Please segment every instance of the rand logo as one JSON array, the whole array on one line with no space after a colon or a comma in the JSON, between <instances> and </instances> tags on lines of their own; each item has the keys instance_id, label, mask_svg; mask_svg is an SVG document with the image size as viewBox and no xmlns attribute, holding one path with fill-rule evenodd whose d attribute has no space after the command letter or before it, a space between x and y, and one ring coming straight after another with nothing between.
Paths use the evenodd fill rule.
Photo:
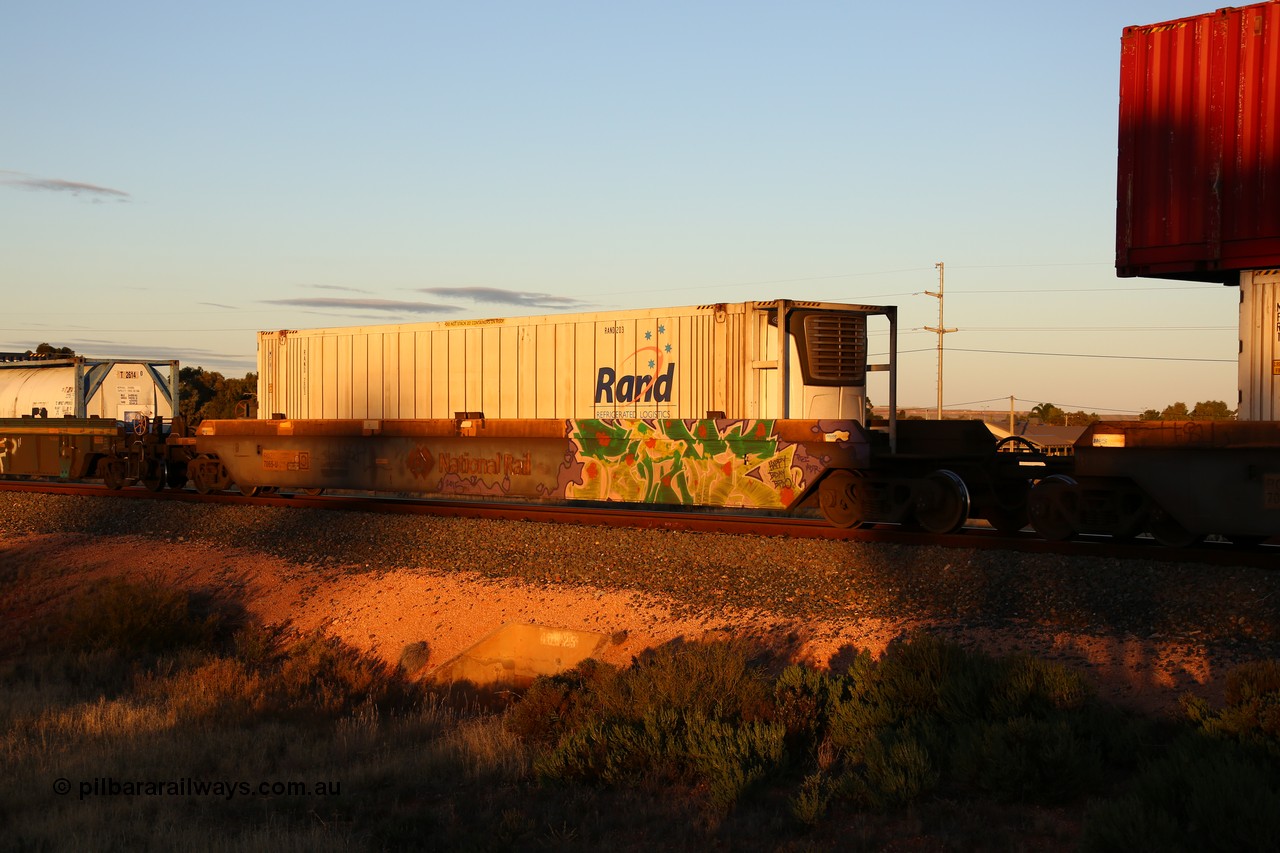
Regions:
<instances>
[{"instance_id":1,"label":"rand logo","mask_svg":"<svg viewBox=\"0 0 1280 853\"><path fill-rule=\"evenodd\" d=\"M675 363L671 362L661 375L643 374L618 376L613 368L601 367L598 372L595 394L595 403L656 402L670 402L675 371Z\"/></svg>"}]
</instances>

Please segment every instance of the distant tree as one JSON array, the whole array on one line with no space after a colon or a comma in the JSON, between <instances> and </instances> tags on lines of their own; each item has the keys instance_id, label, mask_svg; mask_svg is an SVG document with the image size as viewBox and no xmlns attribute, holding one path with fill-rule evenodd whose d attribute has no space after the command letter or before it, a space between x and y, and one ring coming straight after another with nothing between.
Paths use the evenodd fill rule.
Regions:
<instances>
[{"instance_id":1,"label":"distant tree","mask_svg":"<svg viewBox=\"0 0 1280 853\"><path fill-rule=\"evenodd\" d=\"M1051 425L1065 425L1066 421L1066 413L1054 404L1046 402L1038 404L1030 410L1030 415L1035 418L1039 418L1043 423Z\"/></svg>"},{"instance_id":2,"label":"distant tree","mask_svg":"<svg viewBox=\"0 0 1280 853\"><path fill-rule=\"evenodd\" d=\"M62 358L73 357L75 354L74 350L68 347L56 347L46 342L38 345L34 352L28 351L28 356L32 356L36 358Z\"/></svg>"},{"instance_id":3,"label":"distant tree","mask_svg":"<svg viewBox=\"0 0 1280 853\"><path fill-rule=\"evenodd\" d=\"M1086 413L1083 411L1076 411L1065 414L1065 425L1072 426L1086 426L1100 421L1101 417L1096 413Z\"/></svg>"},{"instance_id":4,"label":"distant tree","mask_svg":"<svg viewBox=\"0 0 1280 853\"><path fill-rule=\"evenodd\" d=\"M208 418L231 419L244 412L237 412L237 407L245 401L251 400L256 396L257 373L248 373L243 379L227 378L217 371L207 371L200 367L190 368L181 368L179 372L179 412L191 425Z\"/></svg>"},{"instance_id":5,"label":"distant tree","mask_svg":"<svg viewBox=\"0 0 1280 853\"><path fill-rule=\"evenodd\" d=\"M1191 418L1216 420L1221 419L1232 419L1236 418L1236 412L1228 407L1224 401L1203 401L1197 403L1190 413Z\"/></svg>"},{"instance_id":6,"label":"distant tree","mask_svg":"<svg viewBox=\"0 0 1280 853\"><path fill-rule=\"evenodd\" d=\"M1185 403L1176 402L1159 412L1152 409L1146 410L1141 416L1141 420L1151 421L1158 420L1208 420L1233 419L1237 416L1235 410L1230 409L1224 401L1200 401L1189 411Z\"/></svg>"}]
</instances>

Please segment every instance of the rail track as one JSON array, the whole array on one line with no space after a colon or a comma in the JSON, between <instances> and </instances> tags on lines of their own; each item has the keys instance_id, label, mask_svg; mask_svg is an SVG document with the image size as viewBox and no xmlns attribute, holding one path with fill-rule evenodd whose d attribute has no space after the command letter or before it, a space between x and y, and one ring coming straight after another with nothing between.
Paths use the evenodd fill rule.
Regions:
<instances>
[{"instance_id":1,"label":"rail track","mask_svg":"<svg viewBox=\"0 0 1280 853\"><path fill-rule=\"evenodd\" d=\"M1280 569L1280 538L1246 548L1223 541L1208 541L1186 548L1167 548L1144 536L1126 541L1087 536L1060 542L1043 541L1028 530L1012 534L1000 533L982 522L973 522L958 533L942 536L894 525L877 525L850 529L833 527L820 518L707 511L638 509L607 505L573 505L430 500L356 494L293 494L280 492L246 496L236 492L204 495L189 489L167 489L157 492L141 488L112 489L94 484L0 481L0 493L17 492L116 499L250 505L320 510L453 517L807 539L1007 551L1105 559L1133 559L1159 562Z\"/></svg>"}]
</instances>

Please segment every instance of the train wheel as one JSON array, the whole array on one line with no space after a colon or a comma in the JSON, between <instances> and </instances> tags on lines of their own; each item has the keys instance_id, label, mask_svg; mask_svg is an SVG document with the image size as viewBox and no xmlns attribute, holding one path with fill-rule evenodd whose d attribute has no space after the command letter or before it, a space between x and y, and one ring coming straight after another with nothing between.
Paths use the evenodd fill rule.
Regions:
<instances>
[{"instance_id":1,"label":"train wheel","mask_svg":"<svg viewBox=\"0 0 1280 853\"><path fill-rule=\"evenodd\" d=\"M323 494L325 490L324 488L308 488L302 490L303 494L314 497L319 496Z\"/></svg>"},{"instance_id":2,"label":"train wheel","mask_svg":"<svg viewBox=\"0 0 1280 853\"><path fill-rule=\"evenodd\" d=\"M108 489L117 490L122 489L125 485L125 466L123 460L114 457L102 459L99 463L98 467L100 475Z\"/></svg>"},{"instance_id":3,"label":"train wheel","mask_svg":"<svg viewBox=\"0 0 1280 853\"><path fill-rule=\"evenodd\" d=\"M851 528L859 526L863 522L859 498L861 474L856 472L841 470L831 473L819 486L819 503L821 513L832 525L843 528Z\"/></svg>"},{"instance_id":4,"label":"train wheel","mask_svg":"<svg viewBox=\"0 0 1280 853\"><path fill-rule=\"evenodd\" d=\"M1053 475L1038 482L1031 490L1028 500L1028 514L1031 525L1039 536L1049 541L1064 541L1076 534L1073 520L1076 497L1074 490L1077 481L1064 475Z\"/></svg>"},{"instance_id":5,"label":"train wheel","mask_svg":"<svg viewBox=\"0 0 1280 853\"><path fill-rule=\"evenodd\" d=\"M278 487L270 486L240 486L242 493L249 497L257 497L266 496L278 493Z\"/></svg>"},{"instance_id":6,"label":"train wheel","mask_svg":"<svg viewBox=\"0 0 1280 853\"><path fill-rule=\"evenodd\" d=\"M971 504L969 492L962 478L950 470L940 469L926 476L915 491L914 502L914 517L926 531L939 535L953 533L959 530L967 520Z\"/></svg>"},{"instance_id":7,"label":"train wheel","mask_svg":"<svg viewBox=\"0 0 1280 853\"><path fill-rule=\"evenodd\" d=\"M152 463L147 464L145 473L141 480L142 484L149 490L153 492L159 492L165 487L167 479L167 467L162 460L158 460Z\"/></svg>"},{"instance_id":8,"label":"train wheel","mask_svg":"<svg viewBox=\"0 0 1280 853\"><path fill-rule=\"evenodd\" d=\"M204 495L212 494L218 491L210 482L203 467L197 467L192 474L192 482L193 486L198 493Z\"/></svg>"},{"instance_id":9,"label":"train wheel","mask_svg":"<svg viewBox=\"0 0 1280 853\"><path fill-rule=\"evenodd\" d=\"M1148 528L1153 538L1159 543L1168 547L1182 548L1189 547L1203 540L1204 535L1192 533L1160 506L1154 506L1149 517Z\"/></svg>"},{"instance_id":10,"label":"train wheel","mask_svg":"<svg viewBox=\"0 0 1280 853\"><path fill-rule=\"evenodd\" d=\"M216 493L228 488L230 484L229 474L219 460L204 456L200 456L193 460L188 467L192 483L197 492L204 495Z\"/></svg>"}]
</instances>

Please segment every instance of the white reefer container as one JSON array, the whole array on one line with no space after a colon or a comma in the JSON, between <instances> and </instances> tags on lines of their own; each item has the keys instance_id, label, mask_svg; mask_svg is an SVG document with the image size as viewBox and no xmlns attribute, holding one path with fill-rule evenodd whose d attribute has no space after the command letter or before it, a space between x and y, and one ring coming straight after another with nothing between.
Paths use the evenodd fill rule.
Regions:
<instances>
[{"instance_id":1,"label":"white reefer container","mask_svg":"<svg viewBox=\"0 0 1280 853\"><path fill-rule=\"evenodd\" d=\"M9 418L37 415L51 418L74 417L99 417L128 423L158 415L168 418L173 416L173 399L177 391L178 361L123 361L75 357L50 361L21 361L0 363L0 417Z\"/></svg>"},{"instance_id":2,"label":"white reefer container","mask_svg":"<svg viewBox=\"0 0 1280 853\"><path fill-rule=\"evenodd\" d=\"M1240 317L1239 400L1238 420L1280 420L1280 270L1256 270L1240 273Z\"/></svg>"},{"instance_id":3,"label":"white reefer container","mask_svg":"<svg viewBox=\"0 0 1280 853\"><path fill-rule=\"evenodd\" d=\"M896 309L891 307L779 300L773 301L589 313L268 332L258 335L259 416L296 419L401 418L451 418L462 412L481 413L487 418L841 418L865 420L868 318L877 316L896 333Z\"/></svg>"}]
</instances>

